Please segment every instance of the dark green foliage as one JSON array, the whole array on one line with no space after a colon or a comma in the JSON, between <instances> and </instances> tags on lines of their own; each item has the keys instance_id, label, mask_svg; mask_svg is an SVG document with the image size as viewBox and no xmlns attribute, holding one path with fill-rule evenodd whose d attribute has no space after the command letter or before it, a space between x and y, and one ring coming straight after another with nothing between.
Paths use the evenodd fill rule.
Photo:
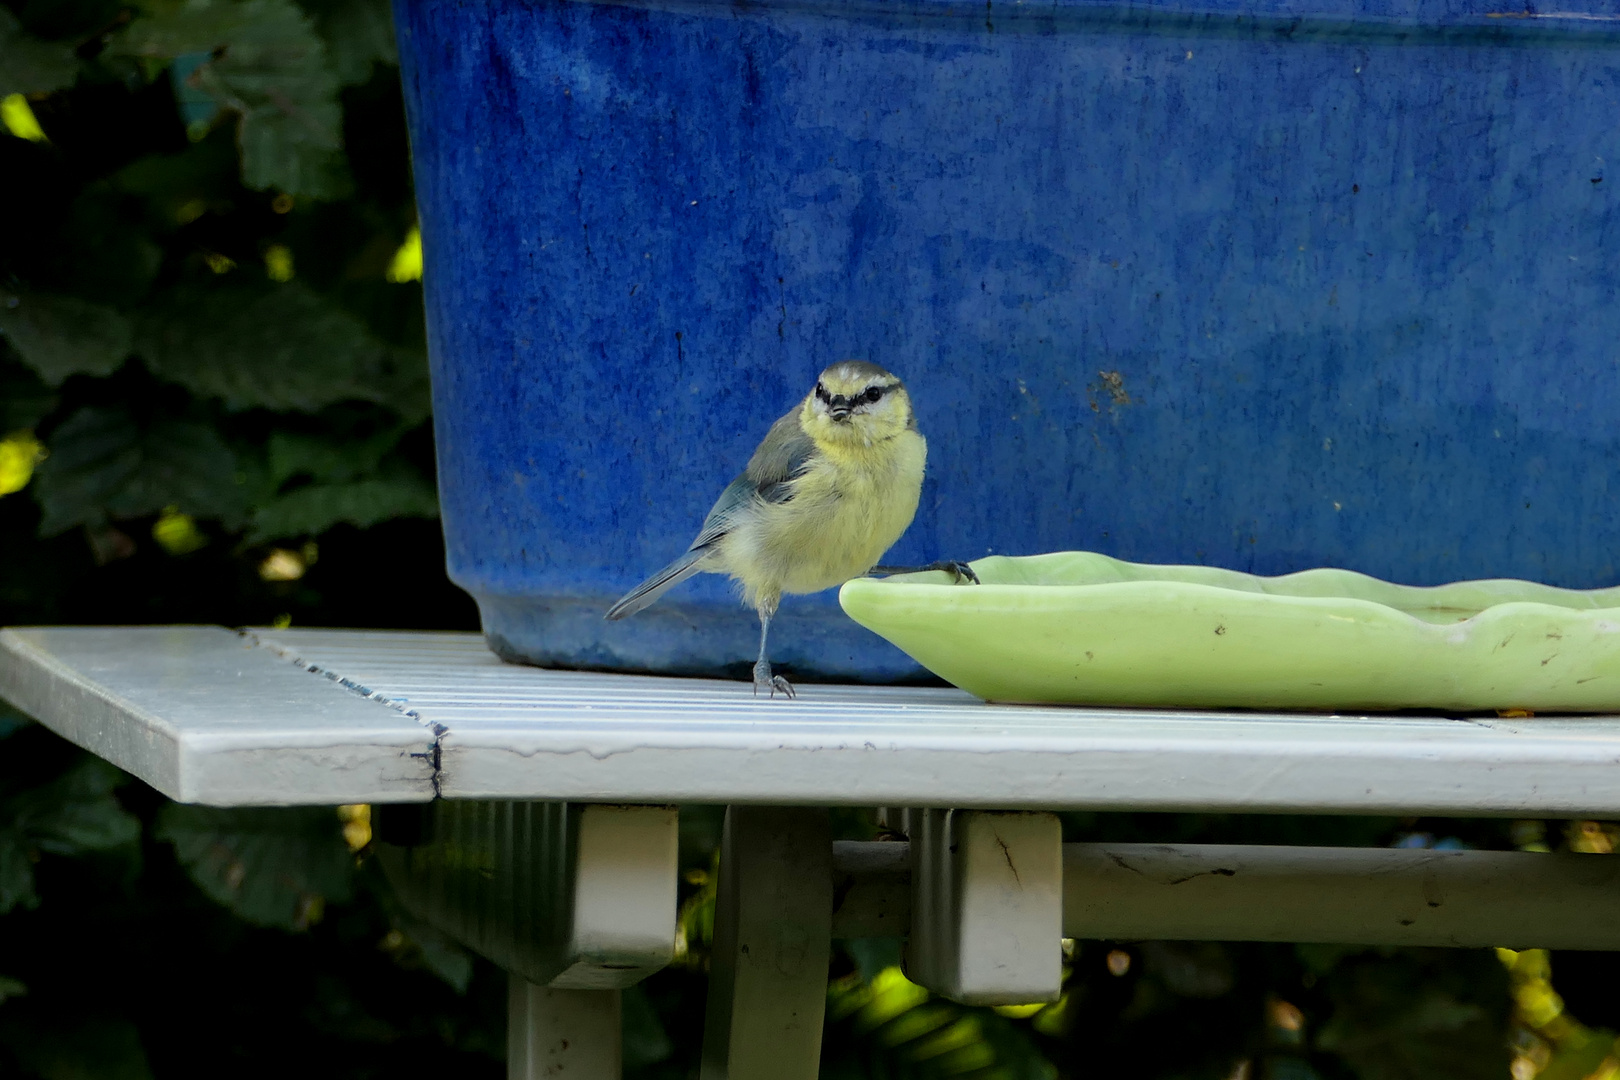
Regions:
<instances>
[{"instance_id":1,"label":"dark green foliage","mask_svg":"<svg viewBox=\"0 0 1620 1080\"><path fill-rule=\"evenodd\" d=\"M27 786L14 779L0 778L0 916L18 907L35 907L39 899L35 886L34 863L44 854L69 856L112 849L129 844L139 835L140 822L124 811L111 792L125 779L117 768L85 755L58 777L37 786ZM20 729L9 726L0 729L0 740Z\"/></svg>"},{"instance_id":2,"label":"dark green foliage","mask_svg":"<svg viewBox=\"0 0 1620 1080\"><path fill-rule=\"evenodd\" d=\"M188 421L162 420L143 427L123 408L84 407L61 423L51 438L51 456L39 469L36 493L44 511L39 532L49 537L75 526L101 527L110 519L143 517L173 506L186 513L219 519L228 526L240 524L247 504L232 452L212 425Z\"/></svg>"},{"instance_id":3,"label":"dark green foliage","mask_svg":"<svg viewBox=\"0 0 1620 1080\"><path fill-rule=\"evenodd\" d=\"M78 67L73 49L62 43L42 41L23 31L18 21L9 11L0 6L0 97L16 93L37 93L54 91L71 83Z\"/></svg>"},{"instance_id":4,"label":"dark green foliage","mask_svg":"<svg viewBox=\"0 0 1620 1080\"><path fill-rule=\"evenodd\" d=\"M353 894L353 860L337 828L331 808L225 809L172 804L160 813L155 836L173 845L178 859L205 894L254 925L302 930L319 916L328 901L345 902Z\"/></svg>"},{"instance_id":5,"label":"dark green foliage","mask_svg":"<svg viewBox=\"0 0 1620 1080\"><path fill-rule=\"evenodd\" d=\"M156 376L179 384L201 398L218 400L231 412L257 408L310 413L341 401L368 401L387 406L404 418L419 421L428 413L426 364L424 356L391 348L376 340L361 320L293 281L285 284L217 285L175 291L142 314L138 343L140 353Z\"/></svg>"},{"instance_id":6,"label":"dark green foliage","mask_svg":"<svg viewBox=\"0 0 1620 1080\"><path fill-rule=\"evenodd\" d=\"M36 293L19 296L0 296L0 334L4 335L16 356L35 371L48 386L56 387L73 374L104 376L115 370L130 353L134 331L128 319L109 307L70 297Z\"/></svg>"},{"instance_id":7,"label":"dark green foliage","mask_svg":"<svg viewBox=\"0 0 1620 1080\"><path fill-rule=\"evenodd\" d=\"M1427 950L1408 950L1383 956L1369 952L1342 959L1325 973L1323 984L1333 1010L1317 1041L1318 1047L1344 1059L1362 1080L1427 1080L1431 1078L1504 1076L1510 1060L1503 1034L1507 1016L1507 974L1494 957L1478 952L1460 954Z\"/></svg>"},{"instance_id":8,"label":"dark green foliage","mask_svg":"<svg viewBox=\"0 0 1620 1080\"><path fill-rule=\"evenodd\" d=\"M33 429L50 451L29 486L0 500L0 623L220 622L475 629L476 610L444 577L435 492L420 287L384 276L415 218L388 0L0 0L0 96L24 93L49 142L0 137L0 435ZM0 1075L25 1080L441 1076L492 1079L502 1074L505 987L502 975L402 909L375 866L349 853L331 808L219 810L174 805L0 706ZM1078 943L1060 1003L1015 1017L936 1000L897 978L898 942L846 942L834 953L824 1071L829 1078L1228 1080L1466 1080L1506 1076L1509 994L1503 967L1488 953L1209 943ZM632 1080L687 1080L697 1074L719 808L682 808L683 917L693 952L625 997L625 1061ZM1423 832L1495 849L1514 846L1507 823L1153 814L1067 814L1068 840L1378 845ZM1570 955L1572 1012L1620 1028L1611 957ZM1613 1048L1612 1034L1564 1046L1543 1080L1579 1080ZM170 511L191 516L207 543L172 554L153 538L153 523ZM301 553L302 577L260 576L273 544ZM854 810L834 815L843 836L871 838L870 819Z\"/></svg>"},{"instance_id":9,"label":"dark green foliage","mask_svg":"<svg viewBox=\"0 0 1620 1080\"><path fill-rule=\"evenodd\" d=\"M326 57L326 46L309 16L291 0L214 0L198 4L156 3L111 45L111 53L164 63L186 55L207 57L189 71L185 81L210 96L220 109L237 113L243 181L248 188L321 198L343 197L352 190L342 152L342 110L336 95L341 82Z\"/></svg>"}]
</instances>

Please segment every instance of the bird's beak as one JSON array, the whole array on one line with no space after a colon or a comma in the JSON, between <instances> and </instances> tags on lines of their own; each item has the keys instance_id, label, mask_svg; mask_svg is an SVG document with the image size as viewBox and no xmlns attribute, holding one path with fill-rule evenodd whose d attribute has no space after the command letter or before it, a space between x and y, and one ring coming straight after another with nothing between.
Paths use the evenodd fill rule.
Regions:
<instances>
[{"instance_id":1,"label":"bird's beak","mask_svg":"<svg viewBox=\"0 0 1620 1080\"><path fill-rule=\"evenodd\" d=\"M829 415L832 420L836 422L846 422L849 418L851 414L851 409L846 406L833 406L829 411Z\"/></svg>"}]
</instances>

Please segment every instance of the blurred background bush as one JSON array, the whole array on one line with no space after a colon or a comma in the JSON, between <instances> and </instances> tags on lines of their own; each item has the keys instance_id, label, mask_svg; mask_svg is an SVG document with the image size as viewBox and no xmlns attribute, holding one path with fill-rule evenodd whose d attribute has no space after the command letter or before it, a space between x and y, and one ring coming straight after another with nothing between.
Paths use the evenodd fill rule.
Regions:
<instances>
[{"instance_id":1,"label":"blurred background bush","mask_svg":"<svg viewBox=\"0 0 1620 1080\"><path fill-rule=\"evenodd\" d=\"M436 509L420 286L421 262L389 9L385 0L2 0L0 25L0 624L177 622L477 629L474 605L445 579ZM504 976L404 913L369 860L369 808L222 811L178 805L0 707L0 1075L59 1080L233 1077L503 1076ZM1620 1079L1618 968L1604 955L1391 950L1189 943L1075 943L1062 1001L1049 1006L974 1010L935 999L902 976L897 942L844 942L830 973L824 1076L842 1078L1213 1078L1217 1080ZM1618 833L1606 824L1071 814L1068 839L1438 845L1612 852ZM687 807L682 814L682 959L627 996L625 1050L630 1077L695 1077L719 808ZM842 836L870 837L872 823L856 812L838 815Z\"/></svg>"}]
</instances>

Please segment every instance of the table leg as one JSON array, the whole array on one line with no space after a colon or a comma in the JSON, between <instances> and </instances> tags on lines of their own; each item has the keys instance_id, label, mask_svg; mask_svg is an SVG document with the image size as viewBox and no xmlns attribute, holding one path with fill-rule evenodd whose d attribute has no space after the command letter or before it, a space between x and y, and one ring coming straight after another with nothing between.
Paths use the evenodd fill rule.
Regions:
<instances>
[{"instance_id":1,"label":"table leg","mask_svg":"<svg viewBox=\"0 0 1620 1080\"><path fill-rule=\"evenodd\" d=\"M509 974L508 1080L621 1080L620 990L560 990L534 984L517 974Z\"/></svg>"},{"instance_id":2,"label":"table leg","mask_svg":"<svg viewBox=\"0 0 1620 1080\"><path fill-rule=\"evenodd\" d=\"M906 967L908 977L945 997L968 1004L1017 1004L1056 1000L1061 990L1062 886L1063 855L1059 820L1051 813L924 810L911 813L912 897Z\"/></svg>"},{"instance_id":3,"label":"table leg","mask_svg":"<svg viewBox=\"0 0 1620 1080\"><path fill-rule=\"evenodd\" d=\"M735 806L728 808L722 842L701 1080L815 1080L818 1074L830 948L832 893L831 835L826 810Z\"/></svg>"}]
</instances>

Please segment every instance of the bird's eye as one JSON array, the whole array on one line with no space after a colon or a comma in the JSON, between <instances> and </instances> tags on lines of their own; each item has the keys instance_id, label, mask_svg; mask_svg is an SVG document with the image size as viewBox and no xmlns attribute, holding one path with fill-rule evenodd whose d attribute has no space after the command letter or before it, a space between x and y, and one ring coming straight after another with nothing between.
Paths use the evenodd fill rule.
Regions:
<instances>
[{"instance_id":1,"label":"bird's eye","mask_svg":"<svg viewBox=\"0 0 1620 1080\"><path fill-rule=\"evenodd\" d=\"M830 402L830 396L824 385L818 381L815 387L814 393L817 397L824 402Z\"/></svg>"},{"instance_id":2,"label":"bird's eye","mask_svg":"<svg viewBox=\"0 0 1620 1080\"><path fill-rule=\"evenodd\" d=\"M883 396L884 388L877 386L872 386L866 390L861 399L868 403L875 403Z\"/></svg>"}]
</instances>

